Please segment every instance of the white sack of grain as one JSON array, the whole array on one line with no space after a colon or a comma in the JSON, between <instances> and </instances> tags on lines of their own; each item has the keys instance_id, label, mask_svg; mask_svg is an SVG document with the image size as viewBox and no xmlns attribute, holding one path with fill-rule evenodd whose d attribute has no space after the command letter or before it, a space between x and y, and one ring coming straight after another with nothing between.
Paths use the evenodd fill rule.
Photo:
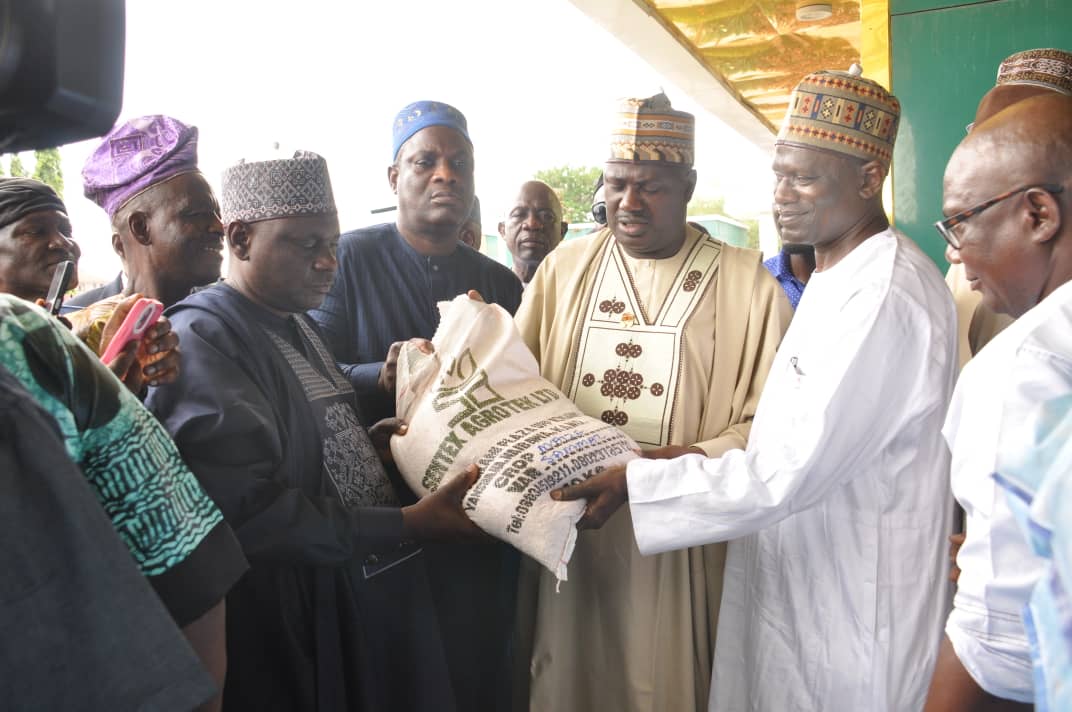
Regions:
<instances>
[{"instance_id":1,"label":"white sack of grain","mask_svg":"<svg viewBox=\"0 0 1072 712\"><path fill-rule=\"evenodd\" d=\"M612 425L582 414L562 392L540 376L538 366L505 309L462 296L440 304L442 320L433 340L435 354L427 355L407 343L400 354L396 384L397 415L410 425L406 435L392 437L391 448L396 463L408 485L419 495L428 494L475 462L480 468L480 477L462 502L468 515L481 529L526 553L564 581L576 538L575 525L584 511L584 502L556 502L549 497L551 490L579 482L607 468L636 458L639 448L633 440Z\"/></svg>"}]
</instances>

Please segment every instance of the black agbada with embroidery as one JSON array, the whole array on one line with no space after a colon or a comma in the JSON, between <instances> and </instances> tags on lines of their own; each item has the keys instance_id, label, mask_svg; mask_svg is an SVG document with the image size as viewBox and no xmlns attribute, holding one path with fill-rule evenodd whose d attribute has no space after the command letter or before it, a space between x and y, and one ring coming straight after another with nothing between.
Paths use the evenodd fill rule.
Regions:
<instances>
[{"instance_id":1,"label":"black agbada with embroidery","mask_svg":"<svg viewBox=\"0 0 1072 712\"><path fill-rule=\"evenodd\" d=\"M401 517L392 488L357 417L354 395L311 320L302 315L281 319L222 283L204 289L171 308L168 315L181 340L184 367L177 383L152 390L147 403L173 436L184 458L234 529L252 567L227 598L228 671L223 708L239 710L450 710L452 694L421 553L401 538Z\"/></svg>"}]
</instances>

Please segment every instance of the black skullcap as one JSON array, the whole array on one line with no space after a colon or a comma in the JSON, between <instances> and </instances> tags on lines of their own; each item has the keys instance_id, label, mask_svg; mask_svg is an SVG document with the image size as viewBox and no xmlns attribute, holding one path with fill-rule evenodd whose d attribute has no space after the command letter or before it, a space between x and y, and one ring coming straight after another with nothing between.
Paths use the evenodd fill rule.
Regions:
<instances>
[{"instance_id":1,"label":"black skullcap","mask_svg":"<svg viewBox=\"0 0 1072 712\"><path fill-rule=\"evenodd\" d=\"M9 225L32 213L44 210L58 210L66 213L66 206L51 186L36 180L25 178L0 178L0 229Z\"/></svg>"}]
</instances>

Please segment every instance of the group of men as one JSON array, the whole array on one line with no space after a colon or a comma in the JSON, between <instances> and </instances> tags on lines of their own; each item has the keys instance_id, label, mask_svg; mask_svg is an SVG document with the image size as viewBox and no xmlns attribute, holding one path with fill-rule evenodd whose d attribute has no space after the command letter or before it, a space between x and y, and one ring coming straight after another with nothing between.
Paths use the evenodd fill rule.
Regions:
<instances>
[{"instance_id":1,"label":"group of men","mask_svg":"<svg viewBox=\"0 0 1072 712\"><path fill-rule=\"evenodd\" d=\"M78 300L70 317L88 347L34 306L5 295L0 303L0 397L34 404L44 431L58 431L72 464L68 479L89 482L99 508L80 503L78 532L101 526L101 506L139 567L116 579L175 670L191 672L188 684L129 685L101 703L113 707L340 710L952 710L1034 700L1039 691L1020 611L1042 574L995 478L1005 432L1023 424L1042 398L1072 393L1070 171L1072 163L1072 60L1046 49L1015 56L1002 65L1001 87L1040 86L980 115L947 167L942 234L987 308L1017 319L970 363L957 386L957 312L934 262L889 224L881 198L901 114L896 97L857 71L809 73L796 88L774 154L774 215L786 252L764 265L760 253L724 244L685 222L694 185L694 120L661 95L624 101L615 119L602 184L607 227L567 243L559 198L542 182L525 182L497 228L515 256L513 272L463 243L475 233L474 149L463 114L443 102L415 102L396 115L387 178L398 199L397 221L341 234L326 160L315 154L233 165L223 175L219 204L196 163L197 130L167 116L140 117L111 131L85 165L84 191L108 213L124 271L116 283ZM460 500L477 475L473 468L417 502L393 469L388 440L421 437L393 416L398 353L407 340L430 351L442 301L473 290L510 312L546 377L588 414L619 426L641 446L643 457L551 496L588 501L579 536L566 585L478 531L463 513ZM78 257L62 202L46 186L0 182L0 289L30 302L42 297L57 262ZM148 348L126 353L128 368L107 370L97 359L134 293L155 298L170 307ZM945 539L953 530L952 491L967 513L954 612L948 612ZM22 486L30 508L72 511L73 504ZM115 656L111 677L138 676L136 655ZM181 628L210 678L196 678L197 663L168 630ZM31 452L17 451L15 473L44 470ZM40 707L57 695L42 683L22 698ZM14 587L37 575L16 554ZM166 606L153 609L139 579L147 579ZM231 255L227 279L219 280L223 246ZM70 585L100 588L82 570ZM39 425L3 421L5 432ZM96 557L118 553L104 538Z\"/></svg>"}]
</instances>

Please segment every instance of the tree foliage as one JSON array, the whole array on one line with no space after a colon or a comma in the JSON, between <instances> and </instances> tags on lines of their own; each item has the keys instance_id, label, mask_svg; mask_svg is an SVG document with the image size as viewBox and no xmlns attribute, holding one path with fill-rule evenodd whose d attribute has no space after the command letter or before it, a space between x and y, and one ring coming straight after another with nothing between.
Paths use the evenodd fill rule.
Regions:
<instances>
[{"instance_id":1,"label":"tree foliage","mask_svg":"<svg viewBox=\"0 0 1072 712\"><path fill-rule=\"evenodd\" d=\"M599 167L582 167L560 166L539 171L535 174L535 178L545 183L555 191L563 206L564 220L571 223L591 221L591 205L596 182L602 173Z\"/></svg>"},{"instance_id":2,"label":"tree foliage","mask_svg":"<svg viewBox=\"0 0 1072 712\"><path fill-rule=\"evenodd\" d=\"M56 147L35 151L36 163L32 177L51 186L62 199L64 188L64 184L60 154Z\"/></svg>"},{"instance_id":3,"label":"tree foliage","mask_svg":"<svg viewBox=\"0 0 1072 712\"><path fill-rule=\"evenodd\" d=\"M9 174L13 177L28 177L28 172L24 167L18 154L12 154L9 164Z\"/></svg>"},{"instance_id":4,"label":"tree foliage","mask_svg":"<svg viewBox=\"0 0 1072 712\"><path fill-rule=\"evenodd\" d=\"M719 215L725 215L725 199L722 197L708 198L694 199L688 203L687 214L689 216L708 215L712 214Z\"/></svg>"}]
</instances>

